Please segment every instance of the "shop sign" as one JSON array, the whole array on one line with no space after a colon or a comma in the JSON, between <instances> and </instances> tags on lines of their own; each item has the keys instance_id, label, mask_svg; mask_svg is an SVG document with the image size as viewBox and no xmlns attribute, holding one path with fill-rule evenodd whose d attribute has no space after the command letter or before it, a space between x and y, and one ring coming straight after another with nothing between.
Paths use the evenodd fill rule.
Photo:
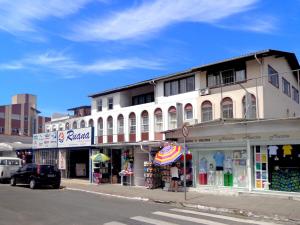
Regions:
<instances>
[{"instance_id":1,"label":"shop sign","mask_svg":"<svg viewBox=\"0 0 300 225\"><path fill-rule=\"evenodd\" d=\"M59 158L58 169L65 170L66 168L66 151L64 150L59 150Z\"/></svg>"},{"instance_id":2,"label":"shop sign","mask_svg":"<svg viewBox=\"0 0 300 225\"><path fill-rule=\"evenodd\" d=\"M53 131L53 132L44 133L34 134L33 136L33 140L32 147L33 149L50 148L56 148L57 146L57 131Z\"/></svg>"},{"instance_id":3,"label":"shop sign","mask_svg":"<svg viewBox=\"0 0 300 225\"><path fill-rule=\"evenodd\" d=\"M62 131L58 131L58 147L73 147L90 146L92 143L93 145L93 136L92 129L90 126L89 128L73 129Z\"/></svg>"}]
</instances>

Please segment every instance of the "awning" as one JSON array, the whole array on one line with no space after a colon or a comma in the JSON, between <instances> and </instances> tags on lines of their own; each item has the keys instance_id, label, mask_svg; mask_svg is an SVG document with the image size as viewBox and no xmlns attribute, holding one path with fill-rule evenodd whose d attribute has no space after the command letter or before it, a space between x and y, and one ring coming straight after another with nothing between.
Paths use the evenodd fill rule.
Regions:
<instances>
[{"instance_id":1,"label":"awning","mask_svg":"<svg viewBox=\"0 0 300 225\"><path fill-rule=\"evenodd\" d=\"M26 144L19 142L16 142L12 143L0 143L0 151L10 151L21 150L30 149L32 148L32 144Z\"/></svg>"}]
</instances>

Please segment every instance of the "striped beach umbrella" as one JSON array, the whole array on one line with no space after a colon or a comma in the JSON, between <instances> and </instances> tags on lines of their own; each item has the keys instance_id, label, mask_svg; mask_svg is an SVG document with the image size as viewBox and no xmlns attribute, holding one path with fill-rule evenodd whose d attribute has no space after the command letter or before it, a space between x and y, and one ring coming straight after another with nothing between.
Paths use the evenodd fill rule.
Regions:
<instances>
[{"instance_id":1,"label":"striped beach umbrella","mask_svg":"<svg viewBox=\"0 0 300 225\"><path fill-rule=\"evenodd\" d=\"M182 155L181 146L171 145L167 146L166 146L156 154L154 160L154 164L159 165L166 165L171 164L179 159L181 156Z\"/></svg>"}]
</instances>

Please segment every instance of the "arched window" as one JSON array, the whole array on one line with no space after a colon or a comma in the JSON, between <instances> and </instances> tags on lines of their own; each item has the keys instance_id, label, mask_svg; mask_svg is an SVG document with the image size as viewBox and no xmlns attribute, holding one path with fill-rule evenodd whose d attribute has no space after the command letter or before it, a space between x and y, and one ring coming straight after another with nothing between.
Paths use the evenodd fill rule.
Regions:
<instances>
[{"instance_id":1,"label":"arched window","mask_svg":"<svg viewBox=\"0 0 300 225\"><path fill-rule=\"evenodd\" d=\"M56 131L57 130L56 125L53 125L52 127L52 131Z\"/></svg>"},{"instance_id":2,"label":"arched window","mask_svg":"<svg viewBox=\"0 0 300 225\"><path fill-rule=\"evenodd\" d=\"M222 106L222 112L223 118L233 118L233 103L231 98L227 97L223 99L221 104Z\"/></svg>"},{"instance_id":3,"label":"arched window","mask_svg":"<svg viewBox=\"0 0 300 225\"><path fill-rule=\"evenodd\" d=\"M85 128L85 121L83 120L81 120L80 124L80 128Z\"/></svg>"},{"instance_id":4,"label":"arched window","mask_svg":"<svg viewBox=\"0 0 300 225\"><path fill-rule=\"evenodd\" d=\"M129 130L130 134L135 134L136 132L136 117L134 113L131 113L129 116Z\"/></svg>"},{"instance_id":5,"label":"arched window","mask_svg":"<svg viewBox=\"0 0 300 225\"><path fill-rule=\"evenodd\" d=\"M98 136L103 136L103 119L100 117L98 120Z\"/></svg>"},{"instance_id":6,"label":"arched window","mask_svg":"<svg viewBox=\"0 0 300 225\"><path fill-rule=\"evenodd\" d=\"M77 129L77 123L78 122L74 121L72 127L73 129Z\"/></svg>"},{"instance_id":7,"label":"arched window","mask_svg":"<svg viewBox=\"0 0 300 225\"><path fill-rule=\"evenodd\" d=\"M212 114L213 116L212 109L212 103L209 101L204 101L201 106L202 120L202 122L211 121L212 119Z\"/></svg>"},{"instance_id":8,"label":"arched window","mask_svg":"<svg viewBox=\"0 0 300 225\"><path fill-rule=\"evenodd\" d=\"M147 111L143 111L141 115L141 132L144 133L149 132L149 116Z\"/></svg>"},{"instance_id":9,"label":"arched window","mask_svg":"<svg viewBox=\"0 0 300 225\"><path fill-rule=\"evenodd\" d=\"M94 127L94 123L93 119L90 119L89 122L89 127Z\"/></svg>"},{"instance_id":10,"label":"arched window","mask_svg":"<svg viewBox=\"0 0 300 225\"><path fill-rule=\"evenodd\" d=\"M168 128L171 129L175 129L177 126L177 117L176 108L173 106L171 106L168 111L168 123L169 121Z\"/></svg>"},{"instance_id":11,"label":"arched window","mask_svg":"<svg viewBox=\"0 0 300 225\"><path fill-rule=\"evenodd\" d=\"M249 95L245 95L242 100L243 110L243 117L247 119L255 119L256 117L256 97L252 94L247 94ZM246 103L246 97L247 99L247 106Z\"/></svg>"},{"instance_id":12,"label":"arched window","mask_svg":"<svg viewBox=\"0 0 300 225\"><path fill-rule=\"evenodd\" d=\"M121 113L118 117L117 122L117 128L118 134L124 134L124 118L122 114Z\"/></svg>"},{"instance_id":13,"label":"arched window","mask_svg":"<svg viewBox=\"0 0 300 225\"><path fill-rule=\"evenodd\" d=\"M107 119L107 135L113 135L113 120L112 116L109 116Z\"/></svg>"},{"instance_id":14,"label":"arched window","mask_svg":"<svg viewBox=\"0 0 300 225\"><path fill-rule=\"evenodd\" d=\"M65 125L65 129L68 130L70 129L70 125L68 121Z\"/></svg>"},{"instance_id":15,"label":"arched window","mask_svg":"<svg viewBox=\"0 0 300 225\"><path fill-rule=\"evenodd\" d=\"M63 124L59 124L59 131L62 131L63 129Z\"/></svg>"},{"instance_id":16,"label":"arched window","mask_svg":"<svg viewBox=\"0 0 300 225\"><path fill-rule=\"evenodd\" d=\"M162 110L159 108L157 108L154 112L155 128L155 132L159 132L163 131L163 117Z\"/></svg>"},{"instance_id":17,"label":"arched window","mask_svg":"<svg viewBox=\"0 0 300 225\"><path fill-rule=\"evenodd\" d=\"M193 119L193 106L190 104L186 104L184 108L184 114L185 120Z\"/></svg>"}]
</instances>

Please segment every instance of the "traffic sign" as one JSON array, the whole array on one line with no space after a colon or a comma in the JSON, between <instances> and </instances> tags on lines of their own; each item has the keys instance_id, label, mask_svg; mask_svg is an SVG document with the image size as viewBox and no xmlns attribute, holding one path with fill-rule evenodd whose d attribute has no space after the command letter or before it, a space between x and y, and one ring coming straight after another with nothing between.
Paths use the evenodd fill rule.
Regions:
<instances>
[{"instance_id":1,"label":"traffic sign","mask_svg":"<svg viewBox=\"0 0 300 225\"><path fill-rule=\"evenodd\" d=\"M182 128L182 133L184 137L187 137L189 133L189 129L188 128L185 124Z\"/></svg>"}]
</instances>

